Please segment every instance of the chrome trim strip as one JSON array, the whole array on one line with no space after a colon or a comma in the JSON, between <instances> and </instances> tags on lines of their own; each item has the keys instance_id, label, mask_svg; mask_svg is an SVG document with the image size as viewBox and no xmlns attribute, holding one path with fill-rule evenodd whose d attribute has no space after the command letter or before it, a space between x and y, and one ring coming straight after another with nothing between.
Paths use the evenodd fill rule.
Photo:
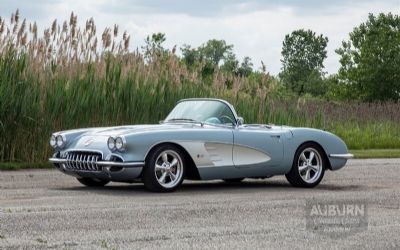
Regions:
<instances>
[{"instance_id":1,"label":"chrome trim strip","mask_svg":"<svg viewBox=\"0 0 400 250\"><path fill-rule=\"evenodd\" d=\"M113 166L130 167L141 167L145 165L145 162L120 162L104 161L100 161L96 163L96 164L100 166Z\"/></svg>"},{"instance_id":2,"label":"chrome trim strip","mask_svg":"<svg viewBox=\"0 0 400 250\"><path fill-rule=\"evenodd\" d=\"M145 165L145 162L122 162L104 161L99 161L95 163L95 164L99 166L112 166L131 167L141 167ZM49 161L52 163L64 163L69 161L67 159L57 158L49 158Z\"/></svg>"},{"instance_id":3,"label":"chrome trim strip","mask_svg":"<svg viewBox=\"0 0 400 250\"><path fill-rule=\"evenodd\" d=\"M67 159L55 158L49 158L49 162L54 163L64 163L69 161Z\"/></svg>"},{"instance_id":4,"label":"chrome trim strip","mask_svg":"<svg viewBox=\"0 0 400 250\"><path fill-rule=\"evenodd\" d=\"M349 153L345 154L331 154L328 156L332 158L347 159L351 159L355 156L352 154Z\"/></svg>"}]
</instances>

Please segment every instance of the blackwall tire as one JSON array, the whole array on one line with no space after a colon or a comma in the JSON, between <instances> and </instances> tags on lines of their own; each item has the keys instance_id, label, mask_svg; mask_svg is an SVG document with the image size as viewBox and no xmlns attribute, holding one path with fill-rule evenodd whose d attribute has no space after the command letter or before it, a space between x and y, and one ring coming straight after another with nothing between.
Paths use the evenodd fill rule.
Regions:
<instances>
[{"instance_id":1,"label":"blackwall tire","mask_svg":"<svg viewBox=\"0 0 400 250\"><path fill-rule=\"evenodd\" d=\"M170 192L176 190L180 186L184 179L185 175L185 166L186 162L184 153L176 146L167 144L168 145L162 145L154 149L150 154L147 160L143 173L142 179L145 186L148 190L156 192Z\"/></svg>"},{"instance_id":2,"label":"blackwall tire","mask_svg":"<svg viewBox=\"0 0 400 250\"><path fill-rule=\"evenodd\" d=\"M322 150L317 144L313 143L305 143L297 149L293 162L292 167L289 173L285 175L290 184L296 187L300 187L311 188L317 186L321 181L324 175L325 170L327 162L325 155Z\"/></svg>"}]
</instances>

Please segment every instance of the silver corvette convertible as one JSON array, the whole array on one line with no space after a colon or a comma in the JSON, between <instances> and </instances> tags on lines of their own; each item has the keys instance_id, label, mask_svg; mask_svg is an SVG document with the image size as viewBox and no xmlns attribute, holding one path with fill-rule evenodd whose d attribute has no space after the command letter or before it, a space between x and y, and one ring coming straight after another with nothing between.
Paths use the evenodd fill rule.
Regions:
<instances>
[{"instance_id":1,"label":"silver corvette convertible","mask_svg":"<svg viewBox=\"0 0 400 250\"><path fill-rule=\"evenodd\" d=\"M348 153L345 143L338 137L331 133L316 129L258 124L245 124L243 119L237 115L233 106L224 100L214 99L185 99L178 102L165 120L156 125L141 125L79 129L57 132L51 135L50 144L54 149L54 155L49 159L59 171L77 178L79 182L87 186L102 186L111 181L120 182L131 182L142 181L147 189L154 191L172 191L179 187L184 179L201 180L222 179L227 182L239 182L246 178L264 178L283 174L294 187L314 187L321 181L326 170L337 170L343 167L352 155Z\"/></svg>"}]
</instances>

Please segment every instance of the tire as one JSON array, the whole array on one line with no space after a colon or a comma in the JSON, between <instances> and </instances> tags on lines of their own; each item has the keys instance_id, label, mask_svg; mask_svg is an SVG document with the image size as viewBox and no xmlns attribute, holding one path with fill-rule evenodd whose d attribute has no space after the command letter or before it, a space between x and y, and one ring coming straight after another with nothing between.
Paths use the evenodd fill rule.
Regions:
<instances>
[{"instance_id":1,"label":"tire","mask_svg":"<svg viewBox=\"0 0 400 250\"><path fill-rule=\"evenodd\" d=\"M236 178L232 179L223 179L224 182L229 183L239 183L243 181L245 179L243 178Z\"/></svg>"},{"instance_id":2,"label":"tire","mask_svg":"<svg viewBox=\"0 0 400 250\"><path fill-rule=\"evenodd\" d=\"M89 187L99 187L104 186L110 182L106 180L102 180L94 179L85 177L83 178L77 178L78 181L82 184Z\"/></svg>"},{"instance_id":3,"label":"tire","mask_svg":"<svg viewBox=\"0 0 400 250\"><path fill-rule=\"evenodd\" d=\"M317 186L323 178L325 170L327 164L327 160L321 148L317 144L313 143L305 143L297 149L290 172L285 175L287 179L292 186L299 187L311 188Z\"/></svg>"},{"instance_id":4,"label":"tire","mask_svg":"<svg viewBox=\"0 0 400 250\"><path fill-rule=\"evenodd\" d=\"M176 190L180 186L184 179L185 173L185 166L186 164L184 154L179 148L173 145L162 145L153 150L149 155L144 170L142 179L145 186L148 190L155 192L170 192Z\"/></svg>"}]
</instances>

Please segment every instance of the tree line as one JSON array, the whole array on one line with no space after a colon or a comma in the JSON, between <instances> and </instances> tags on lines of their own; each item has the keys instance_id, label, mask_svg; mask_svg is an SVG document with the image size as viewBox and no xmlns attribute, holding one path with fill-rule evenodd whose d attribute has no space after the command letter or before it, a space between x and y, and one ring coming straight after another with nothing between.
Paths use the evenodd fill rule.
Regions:
<instances>
[{"instance_id":1,"label":"tree line","mask_svg":"<svg viewBox=\"0 0 400 250\"><path fill-rule=\"evenodd\" d=\"M329 75L324 71L324 61L327 57L327 45L330 39L322 34L317 34L311 30L298 29L286 35L282 44L281 59L282 66L281 71L275 78L281 86L281 90L301 96L308 95L325 98L331 100L356 100L368 102L383 101L398 101L400 97L400 17L391 13L381 13L377 15L370 14L365 22L354 28L347 38L335 52L340 56L340 67L337 73ZM223 40L212 39L196 48L189 45L184 45L180 48L181 52L181 60L189 69L201 67L202 76L206 80L214 74L216 70L232 73L241 77L252 77L252 75L266 73L266 69L263 62L260 70L255 70L250 57L245 57L240 61L234 53L232 44L228 44ZM176 46L171 52L163 47L166 37L164 33L156 33L146 38L143 48L144 57L151 61L152 57L170 53L175 54Z\"/></svg>"}]
</instances>

